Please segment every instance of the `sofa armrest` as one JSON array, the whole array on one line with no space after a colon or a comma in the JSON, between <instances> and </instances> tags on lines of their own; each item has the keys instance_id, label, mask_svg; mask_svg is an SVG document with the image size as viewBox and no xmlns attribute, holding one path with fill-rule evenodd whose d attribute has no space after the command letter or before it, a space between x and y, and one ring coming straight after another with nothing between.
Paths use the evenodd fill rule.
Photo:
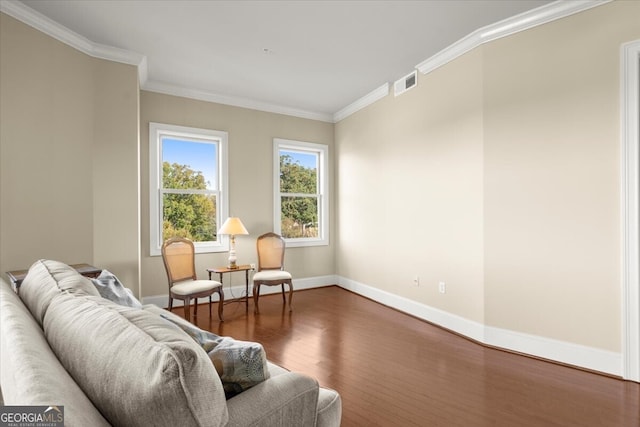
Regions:
<instances>
[{"instance_id":1,"label":"sofa armrest","mask_svg":"<svg viewBox=\"0 0 640 427\"><path fill-rule=\"evenodd\" d=\"M271 378L243 392L227 401L229 417L228 426L314 426L316 422L316 416L319 388L318 383L312 378L298 373L288 372Z\"/></svg>"},{"instance_id":2,"label":"sofa armrest","mask_svg":"<svg viewBox=\"0 0 640 427\"><path fill-rule=\"evenodd\" d=\"M317 412L316 427L338 427L341 425L342 407L341 397L335 390L320 387L319 392L318 407Z\"/></svg>"}]
</instances>

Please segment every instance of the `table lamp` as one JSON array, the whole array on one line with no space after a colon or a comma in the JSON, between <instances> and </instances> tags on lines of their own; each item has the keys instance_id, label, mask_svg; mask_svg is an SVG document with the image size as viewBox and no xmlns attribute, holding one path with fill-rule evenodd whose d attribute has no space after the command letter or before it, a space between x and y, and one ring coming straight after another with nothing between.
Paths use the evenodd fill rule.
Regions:
<instances>
[{"instance_id":1,"label":"table lamp","mask_svg":"<svg viewBox=\"0 0 640 427\"><path fill-rule=\"evenodd\" d=\"M229 255L228 262L229 260L228 268L233 269L238 268L236 263L235 238L236 235L247 235L249 234L247 230L244 226L239 218L235 217L229 217L218 231L218 235L230 235L230 246Z\"/></svg>"}]
</instances>

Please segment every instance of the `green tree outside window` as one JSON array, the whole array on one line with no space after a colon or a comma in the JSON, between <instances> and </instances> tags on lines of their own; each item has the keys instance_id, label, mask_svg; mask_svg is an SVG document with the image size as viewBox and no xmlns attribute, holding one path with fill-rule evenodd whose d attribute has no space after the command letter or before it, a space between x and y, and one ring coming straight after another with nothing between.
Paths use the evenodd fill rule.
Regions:
<instances>
[{"instance_id":1,"label":"green tree outside window","mask_svg":"<svg viewBox=\"0 0 640 427\"><path fill-rule=\"evenodd\" d=\"M280 153L280 182L281 204L281 232L284 238L318 237L318 226L317 169L303 166L291 156Z\"/></svg>"},{"instance_id":2,"label":"green tree outside window","mask_svg":"<svg viewBox=\"0 0 640 427\"><path fill-rule=\"evenodd\" d=\"M169 190L207 190L207 183L201 171L195 171L188 166L175 163L171 163L164 161L163 166L163 239L174 237L186 237L196 242L213 241L217 240L216 209L216 195L191 193L173 193Z\"/></svg>"}]
</instances>

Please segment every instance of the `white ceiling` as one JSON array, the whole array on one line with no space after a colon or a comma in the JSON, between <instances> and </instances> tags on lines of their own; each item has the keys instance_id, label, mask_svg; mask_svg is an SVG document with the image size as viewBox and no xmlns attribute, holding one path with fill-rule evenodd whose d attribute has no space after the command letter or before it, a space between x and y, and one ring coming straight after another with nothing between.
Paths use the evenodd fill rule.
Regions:
<instances>
[{"instance_id":1,"label":"white ceiling","mask_svg":"<svg viewBox=\"0 0 640 427\"><path fill-rule=\"evenodd\" d=\"M420 63L480 28L547 4L550 0L342 1L203 1L147 0L130 1L76 0L23 0L24 4L94 43L123 49L145 55L147 62L147 79L142 88L165 87L208 94L237 101L292 109L328 117L386 83L395 81L409 73Z\"/></svg>"}]
</instances>

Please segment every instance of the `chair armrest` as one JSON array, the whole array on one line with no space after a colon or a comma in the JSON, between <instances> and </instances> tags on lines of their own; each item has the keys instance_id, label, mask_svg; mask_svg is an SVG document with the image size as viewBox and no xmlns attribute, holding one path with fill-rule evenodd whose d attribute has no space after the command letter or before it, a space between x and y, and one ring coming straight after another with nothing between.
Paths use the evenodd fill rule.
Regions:
<instances>
[{"instance_id":1,"label":"chair armrest","mask_svg":"<svg viewBox=\"0 0 640 427\"><path fill-rule=\"evenodd\" d=\"M228 426L252 426L256 425L265 426L287 425L294 426L314 426L316 421L319 387L315 379L298 373L288 372L271 378L243 392L227 401L229 417Z\"/></svg>"}]
</instances>

